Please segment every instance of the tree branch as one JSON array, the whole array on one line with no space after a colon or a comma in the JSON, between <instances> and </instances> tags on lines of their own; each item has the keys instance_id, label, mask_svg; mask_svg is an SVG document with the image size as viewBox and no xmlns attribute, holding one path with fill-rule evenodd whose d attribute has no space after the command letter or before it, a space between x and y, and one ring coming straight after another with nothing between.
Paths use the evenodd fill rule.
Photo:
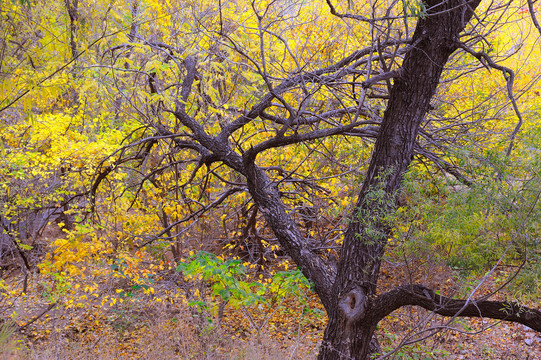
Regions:
<instances>
[{"instance_id":1,"label":"tree branch","mask_svg":"<svg viewBox=\"0 0 541 360\"><path fill-rule=\"evenodd\" d=\"M374 84L381 81L385 80L389 80L389 79L398 77L402 74L400 69L398 70L394 70L382 73L375 76L362 82L362 87L364 88L368 88Z\"/></svg>"},{"instance_id":2,"label":"tree branch","mask_svg":"<svg viewBox=\"0 0 541 360\"><path fill-rule=\"evenodd\" d=\"M176 104L176 108L175 112L180 112L185 113L185 108L188 97L191 91L192 86L195 78L196 68L196 62L194 58L190 56L187 56L184 61L185 66L187 70L187 73L182 85L181 95L181 99Z\"/></svg>"},{"instance_id":3,"label":"tree branch","mask_svg":"<svg viewBox=\"0 0 541 360\"><path fill-rule=\"evenodd\" d=\"M285 146L297 143L309 141L343 134L356 130L359 135L362 131L362 129L355 129L357 126L368 123L364 121L358 122L342 126L339 126L326 129L320 129L301 134L295 133L289 136L280 136L280 134L272 138L254 146L246 152L246 156L254 158L260 152L273 148ZM365 132L362 134L369 134ZM372 128L370 125L368 128Z\"/></svg>"},{"instance_id":4,"label":"tree branch","mask_svg":"<svg viewBox=\"0 0 541 360\"><path fill-rule=\"evenodd\" d=\"M170 238L177 236L176 234L172 236L170 234L166 237L162 236L170 232L171 229L180 224L199 217L208 211L218 206L224 202L228 198L232 195L238 192L246 191L246 188L242 187L237 187L229 189L224 192L215 200L211 203L205 206L185 217L179 220L174 222L166 227L159 233L153 236L148 240L140 245L135 245L138 249L146 246L159 239Z\"/></svg>"},{"instance_id":5,"label":"tree branch","mask_svg":"<svg viewBox=\"0 0 541 360\"><path fill-rule=\"evenodd\" d=\"M333 65L317 70L310 72L303 72L292 76L284 80L277 86L273 88L273 93L278 95L299 84L316 83L325 83L334 82L339 79L356 71L355 68L361 64L354 62L374 52L375 46L371 46L354 52ZM228 138L231 134L259 116L265 110L271 106L271 102L274 98L273 94L267 93L259 103L253 106L249 112L243 115L226 125L218 136L218 139L223 140ZM403 44L409 42L409 38L404 40L390 40L381 44L381 48ZM374 57L371 61L376 61L380 58ZM327 76L322 75L333 73L335 74Z\"/></svg>"},{"instance_id":6,"label":"tree branch","mask_svg":"<svg viewBox=\"0 0 541 360\"><path fill-rule=\"evenodd\" d=\"M423 148L419 145L416 145L415 149L415 153L423 156L435 164L441 170L450 174L455 177L458 181L467 186L473 185L473 180L469 178L460 172L459 168L448 162L443 160L434 153L428 150Z\"/></svg>"},{"instance_id":7,"label":"tree branch","mask_svg":"<svg viewBox=\"0 0 541 360\"><path fill-rule=\"evenodd\" d=\"M335 8L332 4L330 0L326 0L326 2L329 8L329 10L331 14L340 18L349 18L365 22L374 22L374 19L367 18L363 16L346 13L347 14L341 14L337 12Z\"/></svg>"},{"instance_id":8,"label":"tree branch","mask_svg":"<svg viewBox=\"0 0 541 360\"><path fill-rule=\"evenodd\" d=\"M541 36L541 27L539 23L535 14L535 9L533 5L534 1L532 0L528 0L528 5L529 11L532 21L534 25L538 31Z\"/></svg>"},{"instance_id":9,"label":"tree branch","mask_svg":"<svg viewBox=\"0 0 541 360\"><path fill-rule=\"evenodd\" d=\"M528 308L514 302L480 300L482 301L470 300L458 300L436 294L433 290L421 285L403 285L379 296L374 302L374 316L381 319L401 307L409 305L419 306L442 316L457 317L472 317L496 319L510 322L519 323L529 327L534 330L541 332L541 311L536 309Z\"/></svg>"},{"instance_id":10,"label":"tree branch","mask_svg":"<svg viewBox=\"0 0 541 360\"><path fill-rule=\"evenodd\" d=\"M510 155L513 148L515 138L519 131L523 123L523 119L520 111L516 102L513 92L513 87L515 76L514 72L509 68L495 63L490 56L486 53L482 51L477 52L465 44L464 43L460 43L461 48L475 57L484 65L488 67L496 69L502 72L507 84L507 88L508 96L518 120L518 122L510 136L510 142L508 147L506 151L506 156Z\"/></svg>"}]
</instances>

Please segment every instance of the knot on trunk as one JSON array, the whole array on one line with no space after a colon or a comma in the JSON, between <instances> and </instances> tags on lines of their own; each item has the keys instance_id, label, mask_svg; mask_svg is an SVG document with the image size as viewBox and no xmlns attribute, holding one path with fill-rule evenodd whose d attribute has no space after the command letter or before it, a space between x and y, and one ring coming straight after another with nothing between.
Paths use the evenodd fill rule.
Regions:
<instances>
[{"instance_id":1,"label":"knot on trunk","mask_svg":"<svg viewBox=\"0 0 541 360\"><path fill-rule=\"evenodd\" d=\"M343 313L346 318L348 323L353 322L361 318L365 315L367 304L368 299L364 290L360 287L356 287L340 298L339 303L339 307Z\"/></svg>"}]
</instances>

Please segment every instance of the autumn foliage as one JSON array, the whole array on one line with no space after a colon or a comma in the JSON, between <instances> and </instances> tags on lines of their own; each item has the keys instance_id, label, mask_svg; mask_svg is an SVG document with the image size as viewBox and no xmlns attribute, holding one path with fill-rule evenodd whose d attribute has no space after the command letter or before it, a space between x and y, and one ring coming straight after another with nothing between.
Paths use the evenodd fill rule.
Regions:
<instances>
[{"instance_id":1,"label":"autumn foliage","mask_svg":"<svg viewBox=\"0 0 541 360\"><path fill-rule=\"evenodd\" d=\"M249 158L270 181L288 216L319 260L335 264L375 147L394 79L409 49L416 24L430 13L425 1L405 1L398 7L389 2L347 1L334 7L327 1L125 1L7 1L0 2L0 274L0 352L17 359L33 355L85 358L94 350L101 358L314 358L328 319L313 284L269 222L243 169ZM405 284L426 284L437 296L519 302L538 310L541 290L540 218L541 152L540 38L526 1L480 5L480 17L466 27L462 49L450 56L415 144L415 155L394 203L387 207L385 189L372 188L368 195L384 209L385 245L378 292L396 289ZM475 359L485 350L488 356L504 356L506 350L485 337L478 344L468 340L456 340L459 332L483 332L492 327L492 321L437 317L433 311L403 309L382 321L376 331L382 354L404 358L439 358L460 352L460 341ZM541 345L541 336L511 325L504 332L522 331L522 338L507 350L512 354ZM370 236L381 230L369 215L363 227ZM224 160L228 151L246 163Z\"/></svg>"}]
</instances>

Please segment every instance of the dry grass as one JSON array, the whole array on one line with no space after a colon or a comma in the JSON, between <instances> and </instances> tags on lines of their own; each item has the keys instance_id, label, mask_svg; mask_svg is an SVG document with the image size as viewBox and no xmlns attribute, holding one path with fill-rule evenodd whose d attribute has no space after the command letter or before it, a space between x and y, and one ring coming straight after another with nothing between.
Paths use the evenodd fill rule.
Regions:
<instances>
[{"instance_id":1,"label":"dry grass","mask_svg":"<svg viewBox=\"0 0 541 360\"><path fill-rule=\"evenodd\" d=\"M154 360L183 359L249 360L256 359L265 360L316 359L319 340L322 336L322 329L290 329L282 338L270 329L263 329L257 337L247 329L239 334L238 327L231 325L235 320L235 313L229 313L221 328L198 316L189 307L173 313L153 311L146 313L128 311L112 316L98 326L93 326L94 318L83 324L79 318L70 323L56 322L57 328L53 327L51 321L32 330L50 331L49 335L35 340L30 336L24 337L19 334L8 338L12 334L2 335L0 359L65 360L113 360L143 359ZM469 326L479 327L480 323L463 322L454 325L458 331L444 331L426 341L397 351L392 359L524 359L532 360L541 359L541 338L534 332L518 325L502 324L474 336L459 333ZM406 318L428 315L415 313L412 309L404 309L382 324L385 328L378 331L382 346L388 351L413 329ZM530 347L525 343L525 339L535 339ZM431 322L431 326L442 320L435 319Z\"/></svg>"},{"instance_id":2,"label":"dry grass","mask_svg":"<svg viewBox=\"0 0 541 360\"><path fill-rule=\"evenodd\" d=\"M34 327L31 333L36 333L49 331L48 335L34 340L32 336L24 337L20 334L11 338L11 353L2 354L1 359L63 360L130 359L167 360L172 359L214 359L218 360L247 359L277 360L292 359L314 359L317 353L318 344L310 339L306 332L299 335L293 331L284 338L279 340L272 332L263 330L258 338L247 331L242 334L233 333L230 326L220 328L197 315L188 307L174 313L152 311L148 313L137 311L125 311L120 316L110 313L107 320L102 322L99 326L93 326L94 318L85 323L80 317L74 316L71 322L56 321L56 329L52 318L47 324ZM16 339L20 341L18 347L15 343ZM66 316L58 314L57 319Z\"/></svg>"},{"instance_id":3,"label":"dry grass","mask_svg":"<svg viewBox=\"0 0 541 360\"><path fill-rule=\"evenodd\" d=\"M181 303L166 305L148 301L143 296L135 302L120 304L107 308L92 306L87 309L66 310L59 308L51 311L27 328L24 333L13 333L13 328L6 325L0 325L0 359L64 360L133 359L164 360L170 359L271 360L315 359L326 321L325 317L314 313L304 314L302 307L295 299L287 299L266 325L256 328L248 322L246 313L227 307L219 323L216 317ZM389 359L521 359L536 360L541 358L541 335L522 326L513 324L500 324L471 336L489 325L488 321L478 320L460 320L427 340L399 350ZM385 352L391 350L409 335L420 334L427 328L440 327L446 320L437 316L431 316L428 312L408 307L394 313L379 325L378 336ZM398 273L397 269L385 269L383 279L387 286L392 286ZM257 315L265 317L264 310L248 309L250 318L257 320ZM318 299L314 296L310 303L316 304ZM441 268L437 273L446 273Z\"/></svg>"}]
</instances>

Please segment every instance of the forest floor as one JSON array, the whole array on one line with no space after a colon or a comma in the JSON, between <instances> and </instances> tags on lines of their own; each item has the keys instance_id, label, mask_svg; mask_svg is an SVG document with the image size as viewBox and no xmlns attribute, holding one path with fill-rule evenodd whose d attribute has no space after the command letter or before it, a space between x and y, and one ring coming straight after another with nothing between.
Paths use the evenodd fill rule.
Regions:
<instances>
[{"instance_id":1,"label":"forest floor","mask_svg":"<svg viewBox=\"0 0 541 360\"><path fill-rule=\"evenodd\" d=\"M102 306L98 298L85 309L66 309L62 307L53 307L28 326L6 339L6 328L0 328L0 359L81 359L149 359L153 360L180 359L315 359L327 320L318 303L314 295L308 303L301 303L294 299L285 299L282 304L235 309L226 305L220 315L211 315L211 310L202 310L184 303L166 302L156 303L142 297L134 302ZM426 311L407 307L396 312L381 323L378 334L383 351L389 353L389 359L516 359L541 360L541 335L521 325L478 319L460 319L448 324L449 319L433 315ZM450 270L426 268L425 273L432 276L424 278L422 273L404 274L404 268L388 263L382 272L381 289L395 285L406 275L413 280L433 287L448 288L458 285L452 282ZM46 309L46 305L34 303L34 306L18 309L20 318L34 319ZM411 342L411 344L392 352L398 344ZM494 284L479 287L480 292L487 291ZM424 341L415 341L431 334Z\"/></svg>"}]
</instances>

